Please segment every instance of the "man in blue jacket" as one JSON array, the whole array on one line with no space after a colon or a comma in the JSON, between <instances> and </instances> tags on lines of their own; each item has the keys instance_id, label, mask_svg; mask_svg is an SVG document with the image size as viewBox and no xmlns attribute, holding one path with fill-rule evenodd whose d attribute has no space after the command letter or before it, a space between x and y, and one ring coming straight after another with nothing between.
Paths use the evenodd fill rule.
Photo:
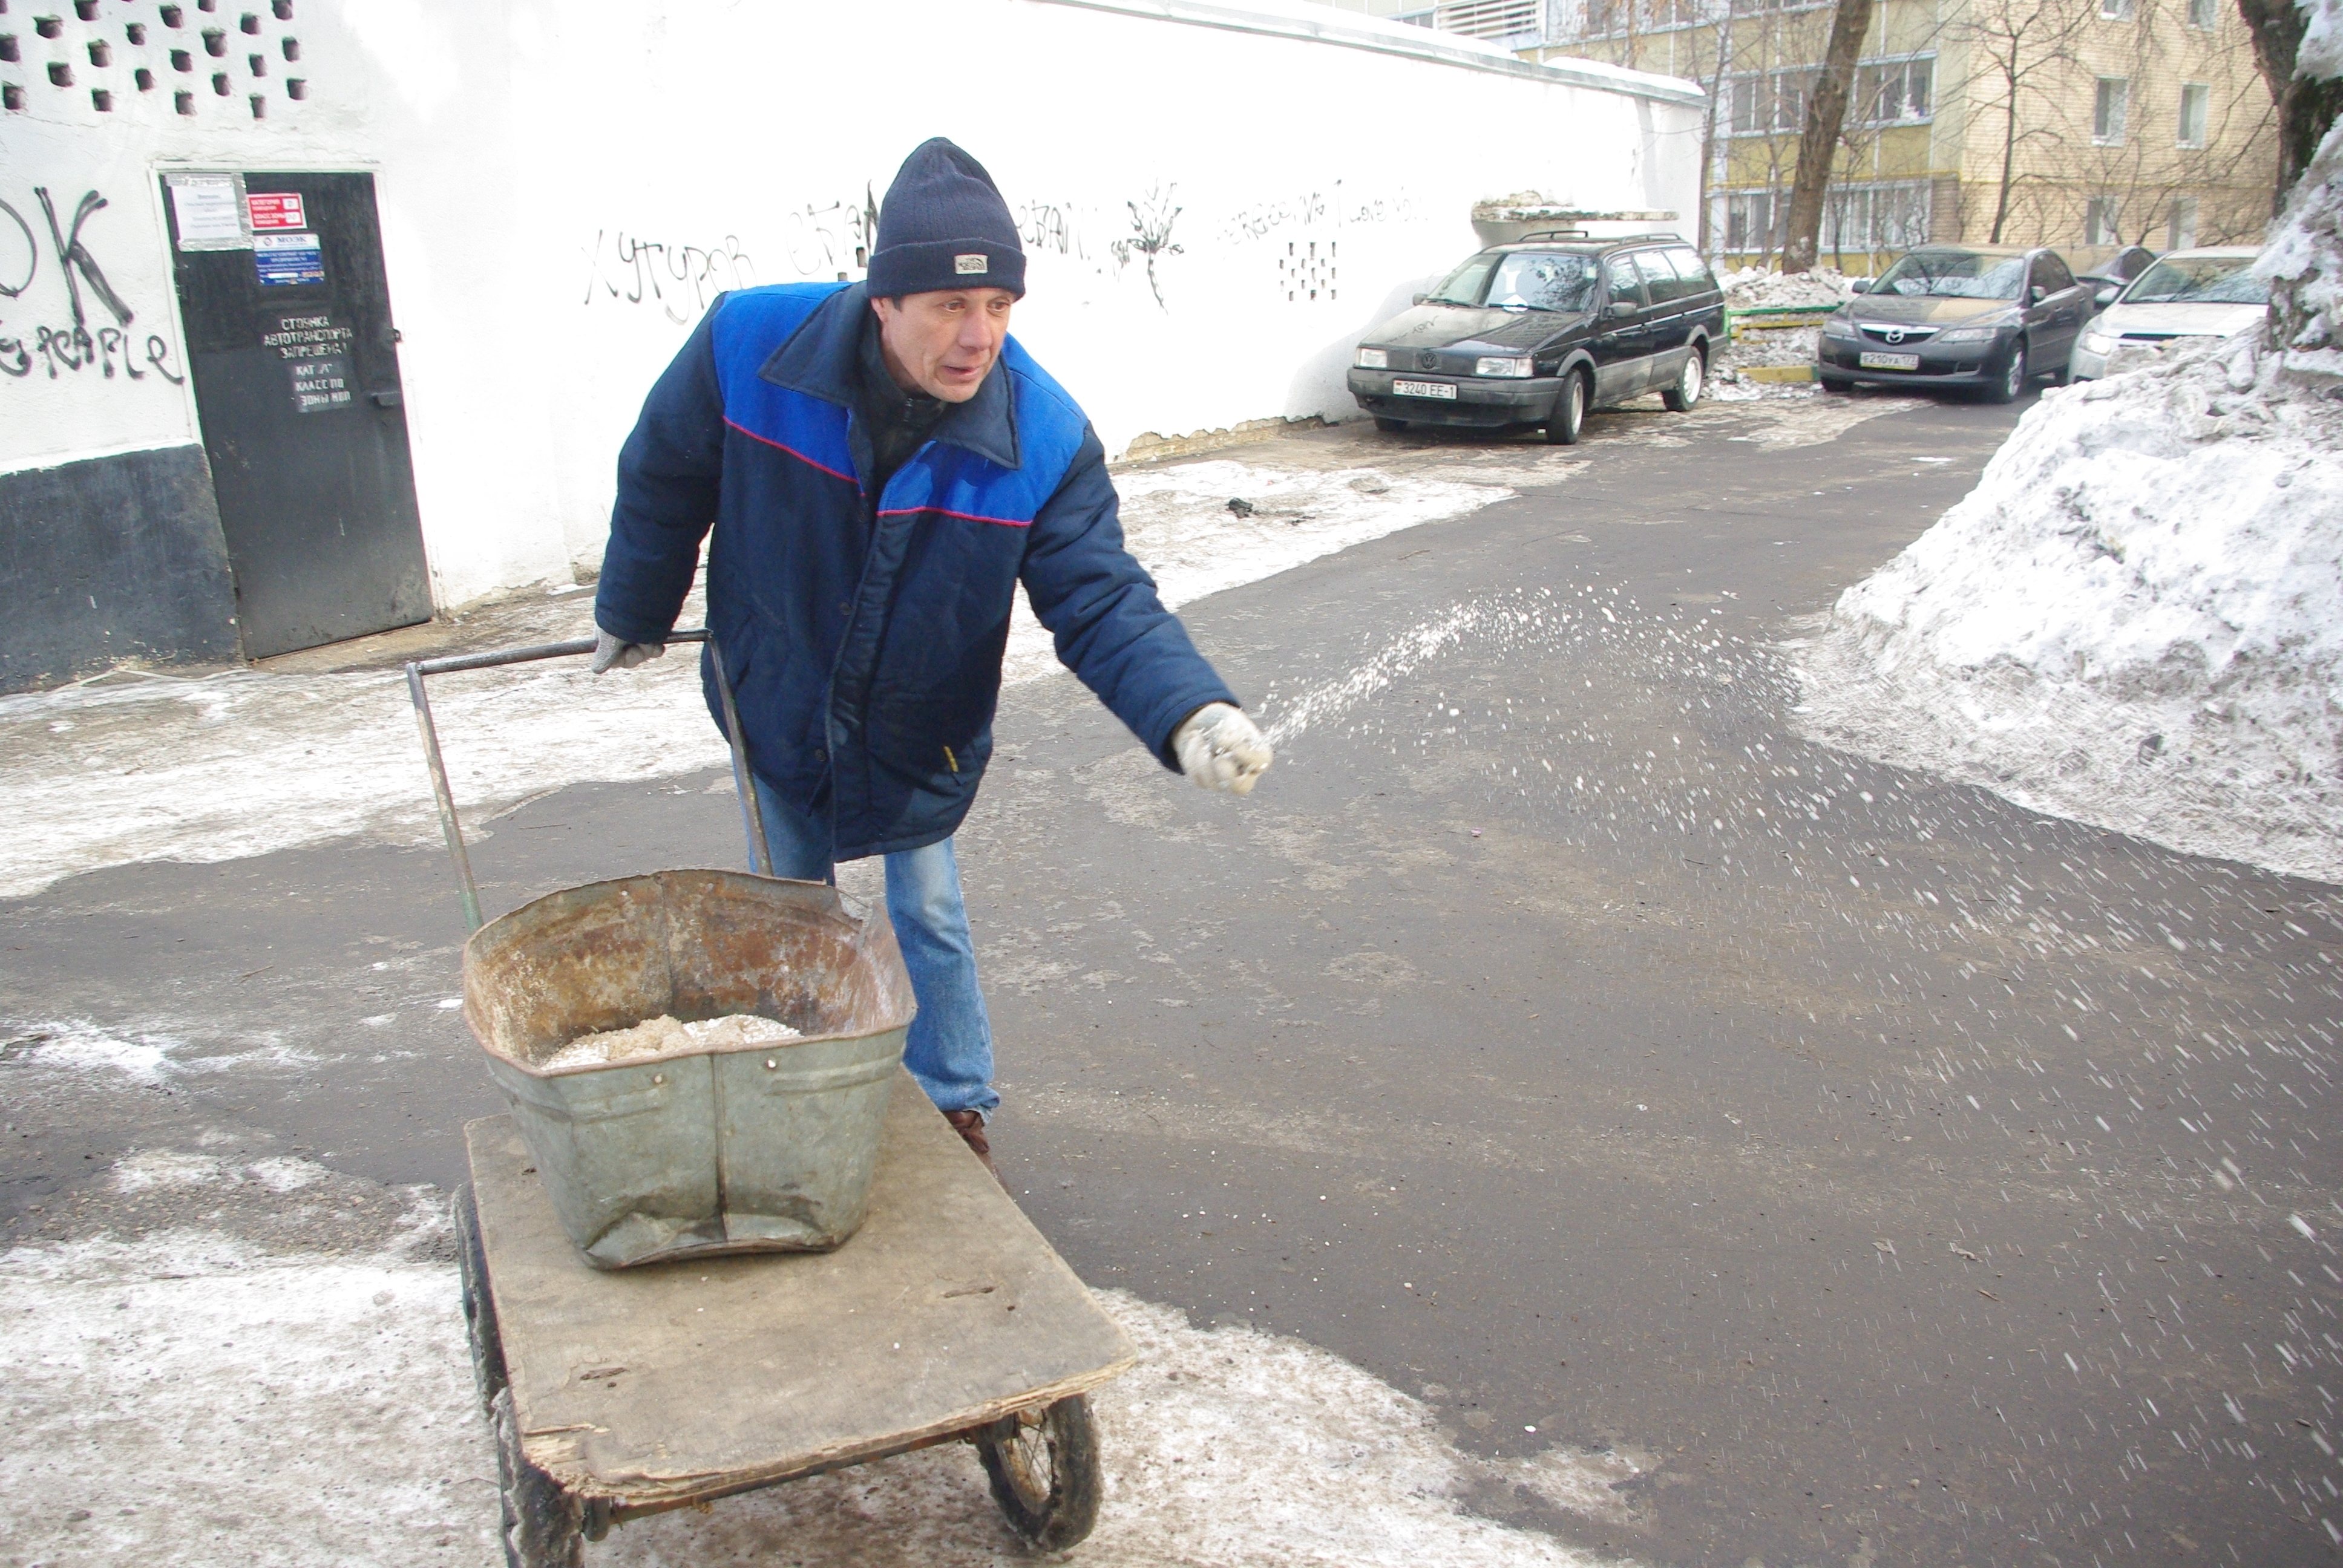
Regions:
<instances>
[{"instance_id":1,"label":"man in blue jacket","mask_svg":"<svg viewBox=\"0 0 2343 1568\"><path fill-rule=\"evenodd\" d=\"M719 297L652 391L620 457L618 493L597 598L597 673L661 655L709 536L707 617L733 691L776 875L828 880L837 860L884 854L889 907L919 1003L905 1063L973 1150L990 1163L984 1121L995 1105L991 1043L951 841L987 766L1014 589L1020 582L1064 661L1163 763L1207 788L1246 794L1272 759L1270 748L1124 547L1102 446L1076 403L1006 334L1025 283L1018 227L985 169L941 137L912 152L884 200L866 284L777 285ZM723 725L710 652L702 655L710 713Z\"/></svg>"}]
</instances>

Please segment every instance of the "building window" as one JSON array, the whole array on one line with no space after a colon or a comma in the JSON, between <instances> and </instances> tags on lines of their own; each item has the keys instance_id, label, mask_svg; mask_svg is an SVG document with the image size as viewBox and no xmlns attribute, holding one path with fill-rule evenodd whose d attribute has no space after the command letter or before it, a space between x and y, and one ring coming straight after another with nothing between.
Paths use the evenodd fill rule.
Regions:
<instances>
[{"instance_id":1,"label":"building window","mask_svg":"<svg viewBox=\"0 0 2343 1568\"><path fill-rule=\"evenodd\" d=\"M1803 131L1807 98L1818 73L1813 68L1727 77L1725 86L1729 98L1727 122L1733 135L1766 135Z\"/></svg>"},{"instance_id":2,"label":"building window","mask_svg":"<svg viewBox=\"0 0 2343 1568\"><path fill-rule=\"evenodd\" d=\"M2095 246L2122 244L2118 224L2119 210L2117 199L2111 196L2091 197L2087 202L2086 218L2086 244Z\"/></svg>"},{"instance_id":3,"label":"building window","mask_svg":"<svg viewBox=\"0 0 2343 1568\"><path fill-rule=\"evenodd\" d=\"M1775 249L1775 191L1731 192L1726 197L1725 250L1735 253L1753 253ZM1786 196L1780 204L1783 217L1786 217Z\"/></svg>"},{"instance_id":4,"label":"building window","mask_svg":"<svg viewBox=\"0 0 2343 1568\"><path fill-rule=\"evenodd\" d=\"M2209 84L2183 84L2180 99L2177 145L2184 148L2201 148L2206 146L2209 114Z\"/></svg>"},{"instance_id":5,"label":"building window","mask_svg":"<svg viewBox=\"0 0 2343 1568\"><path fill-rule=\"evenodd\" d=\"M2104 146L2120 146L2124 139L2128 92L2128 79L2120 77L2101 77L2097 80L2093 124L2094 144Z\"/></svg>"},{"instance_id":6,"label":"building window","mask_svg":"<svg viewBox=\"0 0 2343 1568\"><path fill-rule=\"evenodd\" d=\"M1434 8L1434 26L1440 30L1482 38L1499 38L1524 33L1538 34L1543 32L1542 0L1444 0Z\"/></svg>"},{"instance_id":7,"label":"building window","mask_svg":"<svg viewBox=\"0 0 2343 1568\"><path fill-rule=\"evenodd\" d=\"M2198 198L2192 196L2178 196L2173 199L2168 220L2167 248L2177 250L2194 247L2197 243Z\"/></svg>"},{"instance_id":8,"label":"building window","mask_svg":"<svg viewBox=\"0 0 2343 1568\"><path fill-rule=\"evenodd\" d=\"M2218 0L2187 0L2187 25L2191 28L2206 31L2215 30L2218 26L2219 8Z\"/></svg>"},{"instance_id":9,"label":"building window","mask_svg":"<svg viewBox=\"0 0 2343 1568\"><path fill-rule=\"evenodd\" d=\"M1877 124L1914 123L1928 119L1932 112L1933 61L1932 57L1862 65L1858 67L1855 102L1858 123Z\"/></svg>"},{"instance_id":10,"label":"building window","mask_svg":"<svg viewBox=\"0 0 2343 1568\"><path fill-rule=\"evenodd\" d=\"M2102 19L2123 21L2131 20L2134 15L2134 0L2099 0L2098 14Z\"/></svg>"},{"instance_id":11,"label":"building window","mask_svg":"<svg viewBox=\"0 0 2343 1568\"><path fill-rule=\"evenodd\" d=\"M1928 233L1930 191L1926 181L1833 186L1825 202L1820 249L1826 254L1854 256L1880 252L1906 250L1925 243ZM1781 205L1788 205L1785 192Z\"/></svg>"}]
</instances>

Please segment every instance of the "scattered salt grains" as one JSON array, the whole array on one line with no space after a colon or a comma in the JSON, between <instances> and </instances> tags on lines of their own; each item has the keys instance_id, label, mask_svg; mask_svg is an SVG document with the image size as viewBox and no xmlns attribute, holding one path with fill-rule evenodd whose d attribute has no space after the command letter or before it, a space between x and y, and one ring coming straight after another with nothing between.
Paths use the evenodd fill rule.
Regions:
<instances>
[{"instance_id":1,"label":"scattered salt grains","mask_svg":"<svg viewBox=\"0 0 2343 1568\"><path fill-rule=\"evenodd\" d=\"M739 1049L799 1039L801 1032L790 1026L753 1014L733 1014L688 1024L665 1014L626 1029L597 1032L572 1040L538 1064L542 1070L553 1070L596 1065L679 1051Z\"/></svg>"}]
</instances>

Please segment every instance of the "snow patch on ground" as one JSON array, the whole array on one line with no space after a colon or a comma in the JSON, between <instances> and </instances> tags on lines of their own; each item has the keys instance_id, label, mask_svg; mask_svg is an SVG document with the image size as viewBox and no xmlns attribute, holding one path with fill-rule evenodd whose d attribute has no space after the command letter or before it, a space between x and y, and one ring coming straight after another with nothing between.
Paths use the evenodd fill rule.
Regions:
<instances>
[{"instance_id":1,"label":"snow patch on ground","mask_svg":"<svg viewBox=\"0 0 2343 1568\"><path fill-rule=\"evenodd\" d=\"M0 1489L12 1501L6 1543L19 1561L166 1561L189 1567L498 1563L495 1459L476 1404L454 1269L396 1253L367 1258L271 1255L215 1234L179 1231L129 1244L103 1240L16 1249L0 1256L0 1317L13 1352ZM1109 1472L1101 1525L1079 1555L1091 1568L1236 1563L1434 1568L1594 1563L1547 1538L1462 1513L1456 1498L1475 1483L1526 1487L1556 1507L1614 1531L1634 1523L1621 1490L1653 1462L1624 1452L1553 1449L1523 1461L1481 1461L1456 1450L1429 1407L1324 1351L1238 1326L1199 1331L1176 1311L1107 1292L1099 1298L1139 1346L1141 1365L1093 1396ZM955 1444L628 1525L586 1551L589 1566L769 1563L783 1546L793 1563L949 1568L1030 1563L1000 1521L971 1450Z\"/></svg>"},{"instance_id":2,"label":"snow patch on ground","mask_svg":"<svg viewBox=\"0 0 2343 1568\"><path fill-rule=\"evenodd\" d=\"M287 676L240 670L201 678L125 676L45 693L0 698L0 786L11 806L0 818L0 898L26 897L66 875L144 860L220 861L357 836L413 843L436 838L437 820L404 678L393 672ZM626 674L595 678L579 659L433 678L430 696L453 789L468 825L575 781L649 779L723 767L728 755L703 707L694 650L683 648ZM1511 494L1498 485L1349 468L1323 473L1219 460L1119 476L1129 543L1174 607L1403 528L1466 514ZM1010 650L1009 679L1036 679L1058 669L1048 636L1020 602ZM1244 498L1259 509L1243 518L1227 510L1229 498ZM579 600L573 636L589 635L588 605Z\"/></svg>"},{"instance_id":3,"label":"snow patch on ground","mask_svg":"<svg viewBox=\"0 0 2343 1568\"><path fill-rule=\"evenodd\" d=\"M1726 308L1734 310L1776 308L1789 307L1840 304L1853 296L1846 276L1834 268L1817 267L1807 273L1785 275L1764 267L1729 268L1718 274L1718 280L1726 296Z\"/></svg>"},{"instance_id":4,"label":"snow patch on ground","mask_svg":"<svg viewBox=\"0 0 2343 1568\"><path fill-rule=\"evenodd\" d=\"M2043 397L1987 467L1977 487L1901 555L1841 596L1819 638L1800 651L1804 723L1815 737L1893 764L1926 768L1986 787L2026 807L2136 835L2185 851L2242 859L2286 872L2343 881L2343 406L2281 369L2247 337L2197 347L2132 373Z\"/></svg>"},{"instance_id":5,"label":"snow patch on ground","mask_svg":"<svg viewBox=\"0 0 2343 1568\"><path fill-rule=\"evenodd\" d=\"M2255 267L2255 274L2271 283L2274 318L2290 365L2302 369L2343 376L2343 120L2329 130L2289 196L2287 206ZM2343 75L2343 26L2332 0L2310 7L2310 27L2298 55L2298 75Z\"/></svg>"}]
</instances>

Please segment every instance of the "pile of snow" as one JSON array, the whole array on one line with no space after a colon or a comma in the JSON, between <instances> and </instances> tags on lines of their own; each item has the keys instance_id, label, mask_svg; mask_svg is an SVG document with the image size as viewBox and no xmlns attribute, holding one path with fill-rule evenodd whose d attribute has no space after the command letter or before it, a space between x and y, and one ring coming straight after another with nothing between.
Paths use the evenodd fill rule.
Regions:
<instances>
[{"instance_id":1,"label":"pile of snow","mask_svg":"<svg viewBox=\"0 0 2343 1568\"><path fill-rule=\"evenodd\" d=\"M1717 276L1725 295L1725 306L1730 311L1839 304L1852 297L1845 276L1832 268L1817 267L1808 273L1785 275L1760 267L1728 268Z\"/></svg>"},{"instance_id":2,"label":"pile of snow","mask_svg":"<svg viewBox=\"0 0 2343 1568\"><path fill-rule=\"evenodd\" d=\"M1977 487L1895 560L1841 597L1820 637L1801 652L1805 721L1816 737L1894 764L1927 768L1989 788L2026 807L2136 835L2186 851L2244 859L2283 871L2343 881L2343 405L2283 368L2248 336L2192 347L2136 372L2046 395L1987 467Z\"/></svg>"},{"instance_id":3,"label":"pile of snow","mask_svg":"<svg viewBox=\"0 0 2343 1568\"><path fill-rule=\"evenodd\" d=\"M2343 120L2329 130L2315 157L2301 176L2255 270L2271 283L2274 317L2290 368L2343 376ZM2306 75L2315 54L2329 75L2343 72L2343 27L2335 25L2333 5L2320 8L2300 53Z\"/></svg>"}]
</instances>

